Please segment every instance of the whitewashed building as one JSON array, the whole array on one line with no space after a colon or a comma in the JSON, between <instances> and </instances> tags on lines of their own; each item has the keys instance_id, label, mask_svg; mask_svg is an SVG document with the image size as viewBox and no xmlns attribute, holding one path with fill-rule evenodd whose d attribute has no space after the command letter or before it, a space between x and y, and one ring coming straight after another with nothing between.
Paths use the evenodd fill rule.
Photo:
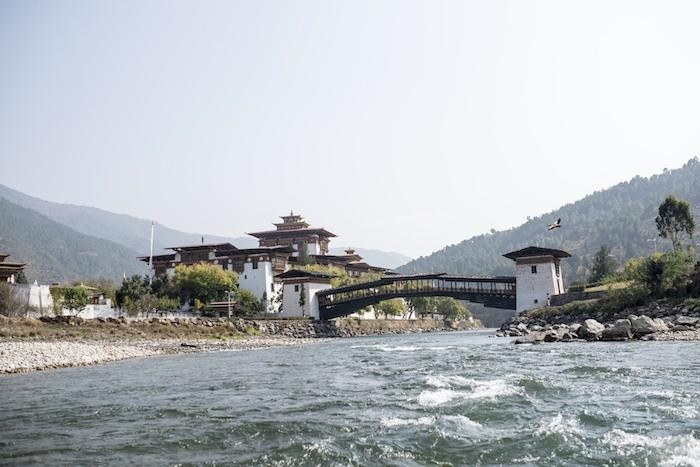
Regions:
<instances>
[{"instance_id":1,"label":"whitewashed building","mask_svg":"<svg viewBox=\"0 0 700 467\"><path fill-rule=\"evenodd\" d=\"M313 271L299 270L293 269L277 275L276 278L283 281L283 291L282 312L280 316L285 317L302 317L307 316L315 319L319 319L319 308L317 292L331 287L331 280L333 276Z\"/></svg>"},{"instance_id":2,"label":"whitewashed building","mask_svg":"<svg viewBox=\"0 0 700 467\"><path fill-rule=\"evenodd\" d=\"M562 294L565 290L560 265L560 259L572 256L566 251L531 246L520 250L508 253L502 256L515 261L516 271L516 312L520 313L526 310L548 306L551 296Z\"/></svg>"}]
</instances>

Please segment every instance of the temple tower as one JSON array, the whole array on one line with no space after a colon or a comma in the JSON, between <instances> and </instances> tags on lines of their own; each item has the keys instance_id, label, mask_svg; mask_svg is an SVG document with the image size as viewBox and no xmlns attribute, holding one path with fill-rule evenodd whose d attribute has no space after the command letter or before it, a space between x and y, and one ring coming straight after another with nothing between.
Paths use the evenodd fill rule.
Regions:
<instances>
[{"instance_id":1,"label":"temple tower","mask_svg":"<svg viewBox=\"0 0 700 467\"><path fill-rule=\"evenodd\" d=\"M516 309L517 313L527 310L547 306L551 296L558 295L565 292L560 265L560 259L572 256L566 251L531 246L520 250L508 253L502 256L515 261L516 269Z\"/></svg>"}]
</instances>

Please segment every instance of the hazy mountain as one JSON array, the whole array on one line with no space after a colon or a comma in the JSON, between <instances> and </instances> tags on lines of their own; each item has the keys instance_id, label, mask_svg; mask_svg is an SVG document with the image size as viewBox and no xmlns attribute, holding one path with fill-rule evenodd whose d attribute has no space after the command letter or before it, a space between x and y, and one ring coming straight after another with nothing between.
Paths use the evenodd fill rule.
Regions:
<instances>
[{"instance_id":1,"label":"hazy mountain","mask_svg":"<svg viewBox=\"0 0 700 467\"><path fill-rule=\"evenodd\" d=\"M145 254L149 251L151 221L127 215L114 213L97 208L70 204L55 203L30 196L0 184L0 198L4 198L13 203L38 212L55 221L71 228L80 233L112 241L124 246L141 254ZM251 237L229 238L206 234L181 232L156 223L154 239L154 249L157 253L167 247L200 243L203 235L206 243L230 242L239 247L244 248L257 246L257 240Z\"/></svg>"},{"instance_id":2,"label":"hazy mountain","mask_svg":"<svg viewBox=\"0 0 700 467\"><path fill-rule=\"evenodd\" d=\"M111 278L117 280L125 273L129 275L144 271L143 264L135 260L137 253L133 250L113 242L82 234L39 213L0 198L0 250L11 255L9 260L28 263L25 272L30 281L37 280L41 283L63 282L89 278Z\"/></svg>"},{"instance_id":3,"label":"hazy mountain","mask_svg":"<svg viewBox=\"0 0 700 467\"><path fill-rule=\"evenodd\" d=\"M30 263L28 270L36 279L55 281L104 276L119 277L125 272L143 271L143 265L135 257L147 254L149 247L151 221L122 214L118 214L92 207L51 202L30 196L0 184L0 201L6 200L5 209L13 212L19 207L29 210L52 222L44 225L44 233L48 235L58 223L64 228L57 235L63 246L58 250L69 245L77 251L92 251L96 246L95 240L106 240L120 246L119 252L125 255L114 261L116 255L101 255L102 264L92 272L84 267L86 263L66 254L56 255L47 249L48 243L25 242L22 238L22 231L17 223L10 226L4 224L4 238L0 240L0 246L12 255L13 259ZM206 243L229 241L239 248L257 247L258 241L252 237L229 238L207 234L182 232L156 223L154 239L154 251L159 252L168 247L200 243L203 237ZM408 257L397 253L369 249L357 248L357 252L370 264L391 268L412 260ZM40 222L37 217L33 216L35 223L24 227L35 229ZM342 254L345 248L333 248L331 254ZM68 242L70 234L81 234ZM65 271L62 273L61 261L65 261ZM7 224L5 217L0 217L2 223Z\"/></svg>"},{"instance_id":4,"label":"hazy mountain","mask_svg":"<svg viewBox=\"0 0 700 467\"><path fill-rule=\"evenodd\" d=\"M360 248L353 248L361 257L362 255L364 261L371 265L392 269L404 264L405 264L413 259L398 252L387 252L379 250ZM329 248L329 254L334 255L343 255L345 250L349 247Z\"/></svg>"},{"instance_id":5,"label":"hazy mountain","mask_svg":"<svg viewBox=\"0 0 700 467\"><path fill-rule=\"evenodd\" d=\"M605 190L596 192L574 203L568 204L554 211L531 219L522 225L513 229L473 237L455 245L448 246L426 257L421 257L397 269L404 273L427 272L446 272L456 274L489 276L494 275L514 275L513 263L500 255L530 245L562 249L571 253L573 257L563 261L564 278L566 283L585 279L589 274L589 267L592 257L602 244L610 246L615 259L620 265L628 258L652 253L656 247L661 250L670 248L670 242L660 239L654 221L660 204L667 195L672 194L691 203L695 219L700 222L700 163L695 157L681 168L645 178L639 176ZM562 228L547 232L546 226L557 218L562 218Z\"/></svg>"}]
</instances>

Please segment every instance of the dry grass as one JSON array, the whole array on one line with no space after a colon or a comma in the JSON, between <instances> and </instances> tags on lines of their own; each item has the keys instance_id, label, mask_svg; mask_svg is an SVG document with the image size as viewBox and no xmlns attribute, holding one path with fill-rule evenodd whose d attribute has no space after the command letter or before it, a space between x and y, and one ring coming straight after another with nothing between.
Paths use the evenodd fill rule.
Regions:
<instances>
[{"instance_id":1,"label":"dry grass","mask_svg":"<svg viewBox=\"0 0 700 467\"><path fill-rule=\"evenodd\" d=\"M96 340L105 341L115 341L153 339L175 339L180 338L221 340L242 338L243 334L235 329L224 324L210 327L188 323L172 324L151 323L144 321L125 323L113 323L90 320L77 325L45 323L37 319L27 318L10 318L0 317L0 340L51 340L74 341Z\"/></svg>"}]
</instances>

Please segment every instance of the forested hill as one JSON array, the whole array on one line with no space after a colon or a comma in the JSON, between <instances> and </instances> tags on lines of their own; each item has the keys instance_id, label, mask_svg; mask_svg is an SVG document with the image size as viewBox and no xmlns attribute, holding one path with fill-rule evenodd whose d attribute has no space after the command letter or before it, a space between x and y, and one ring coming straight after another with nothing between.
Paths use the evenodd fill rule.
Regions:
<instances>
[{"instance_id":1,"label":"forested hill","mask_svg":"<svg viewBox=\"0 0 700 467\"><path fill-rule=\"evenodd\" d=\"M566 283L583 280L588 276L591 259L602 244L610 246L615 259L620 264L631 257L649 254L654 251L654 239L658 239L657 246L659 250L670 248L670 242L659 238L655 223L658 206L668 194L690 201L695 218L700 221L700 163L695 157L681 168L645 178L639 176L605 190L596 192L574 203L566 205L552 212L531 219L523 225L509 230L473 237L458 244L449 246L426 257L421 257L398 268L402 273L433 272L444 272L469 275L513 275L514 269L512 262L501 256L505 253L531 245L562 249L571 253L573 257L562 261ZM551 231L546 231L546 225L557 219L562 218L562 228Z\"/></svg>"},{"instance_id":2,"label":"forested hill","mask_svg":"<svg viewBox=\"0 0 700 467\"><path fill-rule=\"evenodd\" d=\"M68 227L58 223L35 211L19 206L0 197L0 251L11 254L9 260L27 263L25 271L27 278L31 281L36 280L40 283L65 282L90 278L109 278L117 280L125 273L129 275L144 272L144 265L136 260L136 252L114 242L82 234Z\"/></svg>"}]
</instances>

